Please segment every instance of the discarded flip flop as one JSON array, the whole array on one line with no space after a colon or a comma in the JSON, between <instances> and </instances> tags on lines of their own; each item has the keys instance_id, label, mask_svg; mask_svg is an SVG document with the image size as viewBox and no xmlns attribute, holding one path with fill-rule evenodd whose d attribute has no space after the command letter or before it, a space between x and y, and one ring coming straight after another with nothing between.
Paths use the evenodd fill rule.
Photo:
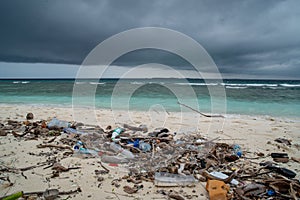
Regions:
<instances>
[{"instance_id":1,"label":"discarded flip flop","mask_svg":"<svg viewBox=\"0 0 300 200\"><path fill-rule=\"evenodd\" d=\"M288 154L286 153L271 153L271 157L274 158L288 158Z\"/></svg>"},{"instance_id":2,"label":"discarded flip flop","mask_svg":"<svg viewBox=\"0 0 300 200\"><path fill-rule=\"evenodd\" d=\"M288 169L279 167L280 166L273 165L273 164L269 162L264 162L266 163L260 163L261 166L265 166L267 170L268 169L271 170L288 178L294 178L296 175L296 173Z\"/></svg>"}]
</instances>

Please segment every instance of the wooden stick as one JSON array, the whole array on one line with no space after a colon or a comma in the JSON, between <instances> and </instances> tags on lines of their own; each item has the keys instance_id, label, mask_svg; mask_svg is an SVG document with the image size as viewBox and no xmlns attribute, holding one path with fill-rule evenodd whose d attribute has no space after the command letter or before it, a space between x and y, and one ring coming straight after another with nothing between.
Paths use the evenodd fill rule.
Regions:
<instances>
[{"instance_id":1,"label":"wooden stick","mask_svg":"<svg viewBox=\"0 0 300 200\"><path fill-rule=\"evenodd\" d=\"M103 165L101 161L96 162L99 163L103 169L105 169L109 174L110 170Z\"/></svg>"},{"instance_id":2,"label":"wooden stick","mask_svg":"<svg viewBox=\"0 0 300 200\"><path fill-rule=\"evenodd\" d=\"M81 188L79 186L76 190L64 191L59 192L58 194L61 195L67 195L78 192L81 192ZM35 192L26 192L22 194L26 196L37 194L35 195L41 195L46 191L37 191Z\"/></svg>"},{"instance_id":3,"label":"wooden stick","mask_svg":"<svg viewBox=\"0 0 300 200\"><path fill-rule=\"evenodd\" d=\"M176 102L180 105L181 105L194 111L198 113L203 116L208 117L219 117L224 118L224 116L222 115L211 115L203 113L189 106L179 102L180 101Z\"/></svg>"},{"instance_id":4,"label":"wooden stick","mask_svg":"<svg viewBox=\"0 0 300 200\"><path fill-rule=\"evenodd\" d=\"M43 148L52 147L62 149L68 149L72 151L73 153L73 149L69 146L65 145L64 146L62 145L48 144L40 144L36 146L38 147L36 148Z\"/></svg>"},{"instance_id":5,"label":"wooden stick","mask_svg":"<svg viewBox=\"0 0 300 200\"><path fill-rule=\"evenodd\" d=\"M127 197L135 197L132 195L130 195L118 193L114 192L104 191L104 192L116 195L116 194Z\"/></svg>"}]
</instances>

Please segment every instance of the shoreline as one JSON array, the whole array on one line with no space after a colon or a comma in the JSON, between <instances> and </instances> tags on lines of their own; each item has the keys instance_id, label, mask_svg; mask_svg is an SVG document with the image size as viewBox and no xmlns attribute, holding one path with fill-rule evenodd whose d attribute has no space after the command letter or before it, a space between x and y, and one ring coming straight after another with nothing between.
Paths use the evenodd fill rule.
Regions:
<instances>
[{"instance_id":1,"label":"shoreline","mask_svg":"<svg viewBox=\"0 0 300 200\"><path fill-rule=\"evenodd\" d=\"M250 114L230 113L225 113L224 116L226 118L248 118L267 119L272 118L280 120L284 120L296 122L300 122L300 116L276 116L267 114L263 115L255 114ZM50 109L48 108L55 109L73 109L73 106L69 104L39 104L9 103L0 103L0 108L4 107L13 107L11 106L18 107L30 107L34 109L43 108ZM149 112L149 110L137 110L131 109L130 112L145 113ZM111 109L107 108L103 108L95 107L96 112L97 111L111 111ZM80 106L79 109L89 109L87 110L95 109L91 106ZM196 112L187 109L183 109L182 113L194 113ZM120 111L121 112L125 112L128 110L122 109L115 109L116 112ZM167 111L167 113L180 113L182 112L176 111ZM215 114L220 114L218 113L212 113Z\"/></svg>"}]
</instances>

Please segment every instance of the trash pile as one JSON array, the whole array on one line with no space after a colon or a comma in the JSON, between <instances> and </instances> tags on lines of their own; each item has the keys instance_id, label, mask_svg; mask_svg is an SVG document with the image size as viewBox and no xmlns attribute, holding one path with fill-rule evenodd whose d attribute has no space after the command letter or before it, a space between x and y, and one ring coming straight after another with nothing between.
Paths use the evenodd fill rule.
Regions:
<instances>
[{"instance_id":1,"label":"trash pile","mask_svg":"<svg viewBox=\"0 0 300 200\"><path fill-rule=\"evenodd\" d=\"M289 158L288 153L276 152L266 155L260 152L247 152L239 144L230 144L219 142L219 138L208 139L197 133L189 134L175 133L164 127L148 131L147 125L134 126L126 124L120 124L116 127L109 126L104 129L98 126L86 125L79 122L72 123L54 118L50 121L33 121L33 114L28 113L26 121L22 122L10 120L0 123L0 135L5 136L9 134L25 140L42 139L47 141L40 144L36 148L52 148L63 152L63 156L78 156L82 158L91 158L98 159L104 170L96 170L96 174L106 174L110 171L104 166L107 164L116 166L121 165L126 167L129 172L125 177L119 177L133 183L135 187L124 186L123 191L129 194L137 193L143 186L142 181L152 182L158 188L157 193L164 195L168 198L175 199L192 199L198 196L180 194L166 189L158 189L162 187L197 187L199 182L205 182L208 197L213 200L226 199L300 199L300 182L295 178L297 174L290 169L282 167L281 163L300 162L299 158ZM64 167L54 159L31 167L51 167L53 171L52 177L57 177L62 172L77 169L81 167L68 168ZM0 169L1 173L22 173L25 169L16 169L1 165ZM54 199L59 195L81 192L80 188L74 191L63 192L52 190L50 199ZM10 195L2 199L18 199L21 195L25 199L29 195L23 192ZM275 141L291 148L291 141L278 137ZM37 192L38 195L45 196L49 195L49 191ZM60 135L66 135L57 140ZM114 185L118 187L117 180ZM13 198L13 195L19 197Z\"/></svg>"}]
</instances>

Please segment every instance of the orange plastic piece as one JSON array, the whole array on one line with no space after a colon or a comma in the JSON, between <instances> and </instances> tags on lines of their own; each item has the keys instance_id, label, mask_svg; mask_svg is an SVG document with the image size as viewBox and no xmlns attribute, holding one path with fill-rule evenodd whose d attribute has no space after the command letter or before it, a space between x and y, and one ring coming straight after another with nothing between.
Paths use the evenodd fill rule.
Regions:
<instances>
[{"instance_id":1,"label":"orange plastic piece","mask_svg":"<svg viewBox=\"0 0 300 200\"><path fill-rule=\"evenodd\" d=\"M44 120L41 125L42 128L46 128L47 126L46 122Z\"/></svg>"},{"instance_id":2,"label":"orange plastic piece","mask_svg":"<svg viewBox=\"0 0 300 200\"><path fill-rule=\"evenodd\" d=\"M227 194L229 190L230 187L222 181L216 180L208 180L206 185L206 189L209 193L209 196L210 200L227 200Z\"/></svg>"}]
</instances>

